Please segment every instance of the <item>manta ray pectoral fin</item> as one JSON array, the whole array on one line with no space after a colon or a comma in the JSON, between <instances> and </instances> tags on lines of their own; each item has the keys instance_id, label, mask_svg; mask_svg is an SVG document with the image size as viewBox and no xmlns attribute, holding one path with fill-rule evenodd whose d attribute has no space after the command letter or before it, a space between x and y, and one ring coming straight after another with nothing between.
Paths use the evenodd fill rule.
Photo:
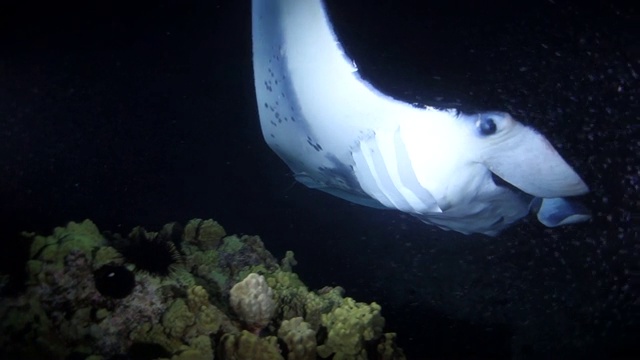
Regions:
<instances>
[{"instance_id":1,"label":"manta ray pectoral fin","mask_svg":"<svg viewBox=\"0 0 640 360\"><path fill-rule=\"evenodd\" d=\"M525 126L518 124L517 128L513 129L508 141L502 144L497 145L484 160L484 164L496 175L524 192L537 197L546 198L551 198L581 195L589 191L587 186L576 172L565 161L557 152L544 136Z\"/></svg>"},{"instance_id":2,"label":"manta ray pectoral fin","mask_svg":"<svg viewBox=\"0 0 640 360\"><path fill-rule=\"evenodd\" d=\"M315 178L303 172L294 174L296 180L306 186L312 189L316 189L330 194L332 195L357 204L378 209L389 209L386 206L366 195L344 186L338 187L332 186L332 184L325 184L320 182Z\"/></svg>"},{"instance_id":3,"label":"manta ray pectoral fin","mask_svg":"<svg viewBox=\"0 0 640 360\"><path fill-rule=\"evenodd\" d=\"M589 220L591 217L590 211L582 204L572 199L562 198L536 198L532 203L532 207L534 211L537 211L537 219L543 224L548 227L553 227L582 222Z\"/></svg>"}]
</instances>

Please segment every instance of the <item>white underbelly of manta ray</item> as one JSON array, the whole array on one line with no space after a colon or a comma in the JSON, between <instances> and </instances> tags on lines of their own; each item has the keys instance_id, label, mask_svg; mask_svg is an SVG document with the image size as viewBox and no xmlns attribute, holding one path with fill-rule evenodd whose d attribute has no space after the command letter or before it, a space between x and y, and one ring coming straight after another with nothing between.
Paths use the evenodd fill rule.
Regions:
<instances>
[{"instance_id":1,"label":"white underbelly of manta ray","mask_svg":"<svg viewBox=\"0 0 640 360\"><path fill-rule=\"evenodd\" d=\"M589 192L587 186L541 134L513 119L509 114L498 112L463 114L453 109L417 108L383 94L361 79L353 62L345 54L335 35L321 0L252 0L253 61L256 93L263 136L268 144L290 167L298 180L309 187L321 190L356 203L374 207L396 209L413 215L425 222L460 232L494 235L533 210L544 225L555 226L583 221L589 218L588 212L577 203L565 198ZM512 186L497 185L492 174L497 176Z\"/></svg>"}]
</instances>

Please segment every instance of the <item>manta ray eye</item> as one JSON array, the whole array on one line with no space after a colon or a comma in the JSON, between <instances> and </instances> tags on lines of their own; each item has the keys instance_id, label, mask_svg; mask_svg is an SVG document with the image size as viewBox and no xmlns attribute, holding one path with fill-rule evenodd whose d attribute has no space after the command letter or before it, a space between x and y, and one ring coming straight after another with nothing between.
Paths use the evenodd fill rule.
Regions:
<instances>
[{"instance_id":1,"label":"manta ray eye","mask_svg":"<svg viewBox=\"0 0 640 360\"><path fill-rule=\"evenodd\" d=\"M497 130L497 127L494 119L490 116L483 116L477 120L476 125L482 135L486 135L484 136L495 134Z\"/></svg>"}]
</instances>

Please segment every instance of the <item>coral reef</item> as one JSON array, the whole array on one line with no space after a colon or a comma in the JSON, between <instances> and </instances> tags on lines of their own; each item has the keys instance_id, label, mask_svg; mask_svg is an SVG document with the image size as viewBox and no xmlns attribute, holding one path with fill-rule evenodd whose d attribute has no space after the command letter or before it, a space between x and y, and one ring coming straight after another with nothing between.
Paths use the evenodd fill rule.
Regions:
<instances>
[{"instance_id":1,"label":"coral reef","mask_svg":"<svg viewBox=\"0 0 640 360\"><path fill-rule=\"evenodd\" d=\"M222 226L213 220L193 219L183 227L176 223L167 224L159 232L149 232L139 226L126 236L102 232L89 220L56 228L50 237L24 233L25 241L31 241L30 257L26 264L28 279L23 294L0 300L0 358L92 359L127 358L187 360L200 359L273 359L306 360L331 357L335 359L404 359L403 351L396 346L394 333L383 333L384 320L376 303L365 304L343 297L344 290L339 287L328 287L311 292L291 269L296 263L293 252L288 252L280 262L266 250L259 236L228 236Z\"/></svg>"}]
</instances>

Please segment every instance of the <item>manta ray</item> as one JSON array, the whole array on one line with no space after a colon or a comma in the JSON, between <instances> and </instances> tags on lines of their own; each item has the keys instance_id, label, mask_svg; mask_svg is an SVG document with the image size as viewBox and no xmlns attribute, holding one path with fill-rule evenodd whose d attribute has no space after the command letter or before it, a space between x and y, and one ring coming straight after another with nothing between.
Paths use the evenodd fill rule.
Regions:
<instances>
[{"instance_id":1,"label":"manta ray","mask_svg":"<svg viewBox=\"0 0 640 360\"><path fill-rule=\"evenodd\" d=\"M551 227L589 220L589 212L572 197L589 192L586 184L543 135L504 112L494 111L469 114L457 110L415 106L384 94L362 79L354 62L346 54L336 36L322 0L252 0L253 61L256 96L262 133L267 144L290 168L300 183L355 203L376 208L398 210L413 215L425 223L466 234L479 233L495 236L511 224L535 211L541 224Z\"/></svg>"}]
</instances>

